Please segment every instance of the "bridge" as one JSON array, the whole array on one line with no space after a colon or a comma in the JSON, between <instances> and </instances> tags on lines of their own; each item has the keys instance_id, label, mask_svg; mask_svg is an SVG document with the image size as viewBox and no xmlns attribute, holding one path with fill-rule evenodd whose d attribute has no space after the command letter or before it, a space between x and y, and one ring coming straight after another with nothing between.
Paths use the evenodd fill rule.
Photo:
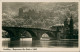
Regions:
<instances>
[{"instance_id":1,"label":"bridge","mask_svg":"<svg viewBox=\"0 0 80 52\"><path fill-rule=\"evenodd\" d=\"M23 34L25 32L29 32L32 37L32 40L40 40L40 39L45 32L51 39L57 39L57 35L59 31L58 29L55 31L43 29L37 28L30 28L18 27L4 27L3 25L2 30L6 30L4 31L8 32L8 33L10 37L11 42L12 41L16 40L20 40L21 34ZM27 35L27 34L26 33L26 35Z\"/></svg>"}]
</instances>

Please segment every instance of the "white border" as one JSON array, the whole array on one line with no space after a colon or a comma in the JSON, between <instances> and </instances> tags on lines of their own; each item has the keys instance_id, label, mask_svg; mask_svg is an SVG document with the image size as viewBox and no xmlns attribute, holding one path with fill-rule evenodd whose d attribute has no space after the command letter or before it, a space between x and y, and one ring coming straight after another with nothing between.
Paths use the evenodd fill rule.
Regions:
<instances>
[{"instance_id":1,"label":"white border","mask_svg":"<svg viewBox=\"0 0 80 52\"><path fill-rule=\"evenodd\" d=\"M2 40L1 39L2 39L2 35L1 34L2 34L2 30L1 29L2 29L2 2L78 2L79 5L78 5L78 10L79 12L78 12L78 25L80 24L79 17L80 17L79 13L80 14L80 10L79 9L80 9L80 1L79 0L24 0L24 1L23 0L2 0L0 1L0 5L1 7L0 7L0 18L1 20L0 20L0 23L1 25L0 25L0 49L1 51L7 51L7 50L2 50ZM64 52L66 51L67 52L67 51L71 51L71 52L78 52L79 51L80 45L79 46L80 38L79 38L79 42L78 42L79 47L78 48L37 48L37 50L34 51L40 51L40 52L43 51L43 52L53 52L53 51L56 52L56 51L63 51ZM32 51L33 52L32 50L20 50L20 51ZM9 50L9 51L15 51L15 50ZM80 28L80 26L77 27ZM19 51L18 49L17 51ZM80 35L79 36L80 37ZM79 31L80 32L80 31ZM80 33L79 34L80 34Z\"/></svg>"}]
</instances>

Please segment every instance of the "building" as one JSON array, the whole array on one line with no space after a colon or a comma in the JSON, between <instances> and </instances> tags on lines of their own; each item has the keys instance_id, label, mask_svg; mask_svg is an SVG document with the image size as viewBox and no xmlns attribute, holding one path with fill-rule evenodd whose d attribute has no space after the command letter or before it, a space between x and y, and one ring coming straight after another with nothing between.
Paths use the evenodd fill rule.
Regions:
<instances>
[{"instance_id":1,"label":"building","mask_svg":"<svg viewBox=\"0 0 80 52\"><path fill-rule=\"evenodd\" d=\"M63 33L64 24L57 24L51 27L51 29L55 31L57 30L57 26L62 33Z\"/></svg>"},{"instance_id":2,"label":"building","mask_svg":"<svg viewBox=\"0 0 80 52\"><path fill-rule=\"evenodd\" d=\"M50 29L56 31L57 29L58 28L60 32L58 36L60 36L60 38L67 39L75 39L74 37L76 36L76 39L78 38L78 30L75 30L73 26L74 24L73 23L73 19L71 15L70 20L69 22L67 18L64 20L64 24L57 24L49 28L52 28Z\"/></svg>"}]
</instances>

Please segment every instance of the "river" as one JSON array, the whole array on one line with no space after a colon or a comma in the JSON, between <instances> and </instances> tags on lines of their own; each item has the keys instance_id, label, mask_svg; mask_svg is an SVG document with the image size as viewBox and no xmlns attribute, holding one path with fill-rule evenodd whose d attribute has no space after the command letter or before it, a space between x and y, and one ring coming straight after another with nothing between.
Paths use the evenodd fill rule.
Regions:
<instances>
[{"instance_id":1,"label":"river","mask_svg":"<svg viewBox=\"0 0 80 52\"><path fill-rule=\"evenodd\" d=\"M40 47L53 48L57 48L55 47L60 48L73 48L78 47L78 40L65 40L67 39L63 40L50 40L46 38L46 39L37 40L33 41L32 38L20 38L20 41L10 41L10 39L8 38L3 38L2 41L2 46L3 48L7 48L20 47L18 48L22 47L20 48L25 47Z\"/></svg>"}]
</instances>

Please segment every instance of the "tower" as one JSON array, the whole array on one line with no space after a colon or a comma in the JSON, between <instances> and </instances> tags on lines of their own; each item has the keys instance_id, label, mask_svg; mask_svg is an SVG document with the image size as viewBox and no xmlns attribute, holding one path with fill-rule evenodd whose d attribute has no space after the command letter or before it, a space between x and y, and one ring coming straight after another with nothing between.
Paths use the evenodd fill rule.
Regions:
<instances>
[{"instance_id":1,"label":"tower","mask_svg":"<svg viewBox=\"0 0 80 52\"><path fill-rule=\"evenodd\" d=\"M68 20L67 17L64 22L64 38L66 38L69 33L69 29Z\"/></svg>"},{"instance_id":2,"label":"tower","mask_svg":"<svg viewBox=\"0 0 80 52\"><path fill-rule=\"evenodd\" d=\"M19 8L19 16L23 16L23 9L21 8Z\"/></svg>"},{"instance_id":3,"label":"tower","mask_svg":"<svg viewBox=\"0 0 80 52\"><path fill-rule=\"evenodd\" d=\"M73 20L71 15L70 20L70 26L69 24L70 31L70 35L73 35Z\"/></svg>"},{"instance_id":4,"label":"tower","mask_svg":"<svg viewBox=\"0 0 80 52\"><path fill-rule=\"evenodd\" d=\"M66 18L64 22L64 27L68 27L68 19Z\"/></svg>"}]
</instances>

